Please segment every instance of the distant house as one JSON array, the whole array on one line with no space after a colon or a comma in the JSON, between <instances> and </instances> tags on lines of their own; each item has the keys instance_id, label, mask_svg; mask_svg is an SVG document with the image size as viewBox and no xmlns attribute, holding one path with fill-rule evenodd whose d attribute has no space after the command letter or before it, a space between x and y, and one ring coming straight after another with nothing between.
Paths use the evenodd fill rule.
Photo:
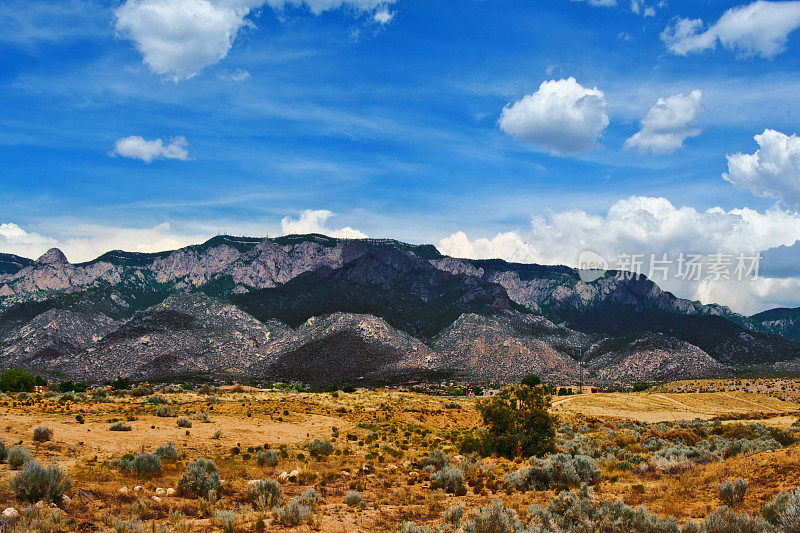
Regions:
<instances>
[{"instance_id":1,"label":"distant house","mask_svg":"<svg viewBox=\"0 0 800 533\"><path fill-rule=\"evenodd\" d=\"M594 386L584 385L582 388L578 385L559 385L561 386L556 386L555 390L559 393L562 389L566 389L569 394L576 394L580 393L587 394L591 394L598 393L599 389Z\"/></svg>"},{"instance_id":2,"label":"distant house","mask_svg":"<svg viewBox=\"0 0 800 533\"><path fill-rule=\"evenodd\" d=\"M220 391L251 392L265 392L269 389L263 389L251 386L237 384L231 385L224 385L219 387Z\"/></svg>"}]
</instances>

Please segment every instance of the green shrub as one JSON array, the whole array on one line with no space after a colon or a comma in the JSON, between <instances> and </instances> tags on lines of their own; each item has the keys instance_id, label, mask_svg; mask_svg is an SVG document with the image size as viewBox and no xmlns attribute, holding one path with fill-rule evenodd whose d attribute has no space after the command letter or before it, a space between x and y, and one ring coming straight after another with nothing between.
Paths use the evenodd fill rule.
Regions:
<instances>
[{"instance_id":1,"label":"green shrub","mask_svg":"<svg viewBox=\"0 0 800 533\"><path fill-rule=\"evenodd\" d=\"M726 481L718 485L718 491L719 499L726 505L731 507L743 503L748 487L748 482L741 478L734 480L736 482Z\"/></svg>"},{"instance_id":2,"label":"green shrub","mask_svg":"<svg viewBox=\"0 0 800 533\"><path fill-rule=\"evenodd\" d=\"M619 501L596 502L586 488L579 490L563 491L548 503L546 509L534 504L530 506L527 511L532 518L530 526L533 530L577 532L601 531L611 533L625 533L629 532L648 533L679 533L679 528L674 518L663 519L651 513L643 506L633 508ZM694 530L686 529L687 533Z\"/></svg>"},{"instance_id":3,"label":"green shrub","mask_svg":"<svg viewBox=\"0 0 800 533\"><path fill-rule=\"evenodd\" d=\"M166 445L161 445L157 447L154 453L162 460L172 461L177 460L179 456L177 451L171 442Z\"/></svg>"},{"instance_id":4,"label":"green shrub","mask_svg":"<svg viewBox=\"0 0 800 533\"><path fill-rule=\"evenodd\" d=\"M443 518L444 518L445 523L450 524L453 528L457 528L460 524L464 514L464 507L461 503L456 503L451 506L444 514Z\"/></svg>"},{"instance_id":5,"label":"green shrub","mask_svg":"<svg viewBox=\"0 0 800 533\"><path fill-rule=\"evenodd\" d=\"M131 395L135 397L141 397L149 395L153 393L152 389L146 386L138 386L131 391Z\"/></svg>"},{"instance_id":6,"label":"green shrub","mask_svg":"<svg viewBox=\"0 0 800 533\"><path fill-rule=\"evenodd\" d=\"M19 499L34 502L41 500L49 500L59 503L64 493L71 488L71 481L69 477L62 469L55 465L44 467L36 461L28 461L14 477L11 482L11 487Z\"/></svg>"},{"instance_id":7,"label":"green shrub","mask_svg":"<svg viewBox=\"0 0 800 533\"><path fill-rule=\"evenodd\" d=\"M274 450L269 450L265 451L259 450L257 453L257 462L258 466L265 467L263 466L273 467L277 465L280 460L280 453Z\"/></svg>"},{"instance_id":8,"label":"green shrub","mask_svg":"<svg viewBox=\"0 0 800 533\"><path fill-rule=\"evenodd\" d=\"M165 405L159 406L156 411L156 416L161 417L174 417L175 415L174 411L168 406Z\"/></svg>"},{"instance_id":9,"label":"green shrub","mask_svg":"<svg viewBox=\"0 0 800 533\"><path fill-rule=\"evenodd\" d=\"M594 485L600 480L600 471L595 460L591 456L581 455L573 456L568 454L561 453L551 455L543 459L534 457L530 461L531 465L506 475L504 480L507 490L544 490L561 486L577 487L583 484Z\"/></svg>"},{"instance_id":10,"label":"green shrub","mask_svg":"<svg viewBox=\"0 0 800 533\"><path fill-rule=\"evenodd\" d=\"M177 426L180 427L186 428L190 428L192 427L192 423L188 418L184 417L181 417L177 419Z\"/></svg>"},{"instance_id":11,"label":"green shrub","mask_svg":"<svg viewBox=\"0 0 800 533\"><path fill-rule=\"evenodd\" d=\"M317 508L321 503L322 499L318 492L315 489L311 488L302 493L299 499L300 502L308 506L313 510Z\"/></svg>"},{"instance_id":12,"label":"green shrub","mask_svg":"<svg viewBox=\"0 0 800 533\"><path fill-rule=\"evenodd\" d=\"M446 492L461 496L466 494L466 487L464 474L460 469L447 466L436 472L431 477L431 488L436 489L440 489Z\"/></svg>"},{"instance_id":13,"label":"green shrub","mask_svg":"<svg viewBox=\"0 0 800 533\"><path fill-rule=\"evenodd\" d=\"M110 432L111 431L132 431L132 427L131 426L120 421L113 424L109 427Z\"/></svg>"},{"instance_id":14,"label":"green shrub","mask_svg":"<svg viewBox=\"0 0 800 533\"><path fill-rule=\"evenodd\" d=\"M758 533L762 532L767 533L773 529L762 517L754 517L744 514L737 514L726 506L721 506L705 519L703 523L703 533Z\"/></svg>"},{"instance_id":15,"label":"green shrub","mask_svg":"<svg viewBox=\"0 0 800 533\"><path fill-rule=\"evenodd\" d=\"M780 525L788 533L800 533L800 490L796 490L788 494L789 496L785 504L784 509L780 516Z\"/></svg>"},{"instance_id":16,"label":"green shrub","mask_svg":"<svg viewBox=\"0 0 800 533\"><path fill-rule=\"evenodd\" d=\"M282 489L278 483L272 479L254 480L249 485L249 494L252 502L262 509L270 509L279 505L283 497Z\"/></svg>"},{"instance_id":17,"label":"green shrub","mask_svg":"<svg viewBox=\"0 0 800 533\"><path fill-rule=\"evenodd\" d=\"M349 506L353 507L361 504L363 500L362 495L357 491L350 491L346 493L344 498L344 502Z\"/></svg>"},{"instance_id":18,"label":"green shrub","mask_svg":"<svg viewBox=\"0 0 800 533\"><path fill-rule=\"evenodd\" d=\"M440 450L433 450L421 457L420 462L423 467L431 467L435 470L440 470L449 464L450 458Z\"/></svg>"},{"instance_id":19,"label":"green shrub","mask_svg":"<svg viewBox=\"0 0 800 533\"><path fill-rule=\"evenodd\" d=\"M214 515L213 522L215 525L219 526L224 533L233 533L236 531L235 524L238 519L236 511L224 510L218 512Z\"/></svg>"},{"instance_id":20,"label":"green shrub","mask_svg":"<svg viewBox=\"0 0 800 533\"><path fill-rule=\"evenodd\" d=\"M202 458L198 458L188 464L186 469L182 474L178 483L178 490L184 495L207 498L211 491L218 493L221 483L217 468L213 461Z\"/></svg>"},{"instance_id":21,"label":"green shrub","mask_svg":"<svg viewBox=\"0 0 800 533\"><path fill-rule=\"evenodd\" d=\"M274 509L277 521L281 524L288 527L296 526L306 522L310 521L312 510L310 506L304 504L296 498L280 507Z\"/></svg>"},{"instance_id":22,"label":"green shrub","mask_svg":"<svg viewBox=\"0 0 800 533\"><path fill-rule=\"evenodd\" d=\"M1 439L0 441L0 462L1 462L5 461L7 454L7 450L5 445Z\"/></svg>"},{"instance_id":23,"label":"green shrub","mask_svg":"<svg viewBox=\"0 0 800 533\"><path fill-rule=\"evenodd\" d=\"M786 509L786 505L792 494L791 492L785 492L777 495L768 503L762 506L761 511L761 515L767 522L776 527L781 524L781 518Z\"/></svg>"},{"instance_id":24,"label":"green shrub","mask_svg":"<svg viewBox=\"0 0 800 533\"><path fill-rule=\"evenodd\" d=\"M154 395L155 396L151 396L146 399L146 403L148 403L156 405L164 405L168 403L168 401L164 398L162 396Z\"/></svg>"},{"instance_id":25,"label":"green shrub","mask_svg":"<svg viewBox=\"0 0 800 533\"><path fill-rule=\"evenodd\" d=\"M46 426L39 426L34 428L33 435L34 440L38 442L44 442L49 441L52 437L53 433L52 429Z\"/></svg>"},{"instance_id":26,"label":"green shrub","mask_svg":"<svg viewBox=\"0 0 800 533\"><path fill-rule=\"evenodd\" d=\"M161 471L161 460L160 456L154 453L149 453L143 454L141 453L136 455L133 461L133 469L137 476L144 477L151 476Z\"/></svg>"},{"instance_id":27,"label":"green shrub","mask_svg":"<svg viewBox=\"0 0 800 533\"><path fill-rule=\"evenodd\" d=\"M17 446L9 449L7 452L7 462L12 469L18 470L26 463L33 460L31 453L27 449Z\"/></svg>"},{"instance_id":28,"label":"green shrub","mask_svg":"<svg viewBox=\"0 0 800 533\"><path fill-rule=\"evenodd\" d=\"M304 448L308 449L312 457L321 457L328 456L334 452L334 448L331 442L316 439L313 441L305 444Z\"/></svg>"},{"instance_id":29,"label":"green shrub","mask_svg":"<svg viewBox=\"0 0 800 533\"><path fill-rule=\"evenodd\" d=\"M513 509L503 507L499 500L495 500L489 505L481 506L472 519L464 522L463 529L463 533L514 533L525 529L517 514Z\"/></svg>"}]
</instances>

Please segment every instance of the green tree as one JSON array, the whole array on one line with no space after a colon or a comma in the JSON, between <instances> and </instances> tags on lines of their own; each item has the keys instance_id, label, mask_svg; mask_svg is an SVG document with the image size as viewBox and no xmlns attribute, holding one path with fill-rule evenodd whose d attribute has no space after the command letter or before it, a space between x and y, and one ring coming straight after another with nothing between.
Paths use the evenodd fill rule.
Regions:
<instances>
[{"instance_id":1,"label":"green tree","mask_svg":"<svg viewBox=\"0 0 800 533\"><path fill-rule=\"evenodd\" d=\"M36 381L34 377L26 370L18 368L6 370L0 377L0 389L12 392L32 392L34 389Z\"/></svg>"},{"instance_id":2,"label":"green tree","mask_svg":"<svg viewBox=\"0 0 800 533\"><path fill-rule=\"evenodd\" d=\"M126 378L118 377L111 385L114 390L124 390L130 388L130 381Z\"/></svg>"},{"instance_id":3,"label":"green tree","mask_svg":"<svg viewBox=\"0 0 800 533\"><path fill-rule=\"evenodd\" d=\"M484 449L508 457L512 457L542 455L555 450L555 435L556 419L549 411L551 397L543 387L523 385L507 388L496 395L478 402L477 408L482 416L486 430L483 436L485 444Z\"/></svg>"},{"instance_id":4,"label":"green tree","mask_svg":"<svg viewBox=\"0 0 800 533\"><path fill-rule=\"evenodd\" d=\"M529 387L533 387L537 386L541 384L541 380L538 376L534 375L529 375L524 377L521 381L521 385L528 385Z\"/></svg>"}]
</instances>

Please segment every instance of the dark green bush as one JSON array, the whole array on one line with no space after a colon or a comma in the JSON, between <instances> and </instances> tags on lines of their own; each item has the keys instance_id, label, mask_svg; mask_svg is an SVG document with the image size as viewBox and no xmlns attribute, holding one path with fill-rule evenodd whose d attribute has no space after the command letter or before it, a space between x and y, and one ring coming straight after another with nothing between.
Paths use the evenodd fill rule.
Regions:
<instances>
[{"instance_id":1,"label":"dark green bush","mask_svg":"<svg viewBox=\"0 0 800 533\"><path fill-rule=\"evenodd\" d=\"M33 435L34 440L38 442L44 442L49 441L52 437L53 433L52 429L46 426L39 426L34 428Z\"/></svg>"},{"instance_id":2,"label":"dark green bush","mask_svg":"<svg viewBox=\"0 0 800 533\"><path fill-rule=\"evenodd\" d=\"M542 455L555 450L555 417L549 413L550 397L543 387L530 387L526 385L522 385L505 389L493 397L478 401L477 408L487 429L483 435L487 448L500 455L510 457Z\"/></svg>"},{"instance_id":3,"label":"dark green bush","mask_svg":"<svg viewBox=\"0 0 800 533\"><path fill-rule=\"evenodd\" d=\"M5 371L0 377L0 390L8 392L33 392L36 384L36 379L26 370L18 368L14 368Z\"/></svg>"}]
</instances>

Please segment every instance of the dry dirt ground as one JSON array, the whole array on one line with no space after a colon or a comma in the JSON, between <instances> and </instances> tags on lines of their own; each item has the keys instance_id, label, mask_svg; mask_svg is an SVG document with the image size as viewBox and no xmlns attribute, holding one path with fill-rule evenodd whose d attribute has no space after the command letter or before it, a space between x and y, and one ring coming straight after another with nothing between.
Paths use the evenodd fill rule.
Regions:
<instances>
[{"instance_id":1,"label":"dry dirt ground","mask_svg":"<svg viewBox=\"0 0 800 533\"><path fill-rule=\"evenodd\" d=\"M633 420L651 423L667 421L722 418L745 420L750 417L783 426L789 425L797 419L791 415L795 415L800 407L796 402L784 401L762 393L728 392L723 390L719 392L689 393L657 392L629 393L600 393L558 397L553 400L553 411L558 414L567 415L579 414Z\"/></svg>"},{"instance_id":2,"label":"dry dirt ground","mask_svg":"<svg viewBox=\"0 0 800 533\"><path fill-rule=\"evenodd\" d=\"M765 394L782 400L796 402L800 401L800 378L755 378L753 379L706 379L674 381L654 388L654 392L674 392L678 393L691 392L745 392Z\"/></svg>"},{"instance_id":3,"label":"dry dirt ground","mask_svg":"<svg viewBox=\"0 0 800 533\"><path fill-rule=\"evenodd\" d=\"M528 503L545 503L555 495L554 491L505 492L502 488L503 475L524 466L525 460L486 459L486 483L459 497L431 489L429 476L412 462L433 448L457 455L458 432L481 425L474 399L437 397L394 391L362 391L350 394L275 392L259 393L217 393L219 403L207 403L206 396L193 393L161 394L178 416L192 417L192 428L178 428L175 417L156 417L157 406L127 395L107 402L66 400L34 394L28 400L0 399L0 439L8 446L23 445L42 463L54 462L66 469L72 478L71 503L63 507L60 520L72 530L105 531L213 531L221 530L211 519L219 509L237 512L236 531L255 531L260 519L268 532L286 530L269 510L257 510L248 495L248 480L279 477L283 472L301 471L297 477L280 483L287 500L313 487L324 500L311 523L297 527L297 531L347 532L354 531L395 531L400 520L409 519L421 523L439 524L443 510L460 501L469 512L497 498L523 515ZM800 447L796 446L696 466L689 475L624 472L604 468L595 492L599 499L621 499L630 505L645 503L652 511L682 519L703 517L718 504L716 484L733 476L749 478L751 489L740 510L753 512L779 492L800 487ZM649 422L712 417L755 419L786 428L796 421L800 405L763 394L735 392L679 393L663 392L604 394L554 398L553 410L562 422L606 424L623 418ZM218 502L210 504L176 495L156 495L157 489L175 488L186 463L198 457L214 459L226 484ZM111 462L127 453L148 452L171 441L181 456L176 462L165 462L162 471L149 479L123 473ZM9 486L15 471L0 463L0 509L25 507ZM312 459L302 445L314 439L330 440L337 451L322 460ZM283 445L285 453L276 467L259 467L254 459L258 449L277 449ZM53 430L52 440L42 443L33 442L33 428L44 424ZM361 492L366 505L351 507L344 503L344 495L353 489ZM119 420L131 425L131 432L109 432L110 424ZM120 523L136 524L126 530Z\"/></svg>"}]
</instances>

